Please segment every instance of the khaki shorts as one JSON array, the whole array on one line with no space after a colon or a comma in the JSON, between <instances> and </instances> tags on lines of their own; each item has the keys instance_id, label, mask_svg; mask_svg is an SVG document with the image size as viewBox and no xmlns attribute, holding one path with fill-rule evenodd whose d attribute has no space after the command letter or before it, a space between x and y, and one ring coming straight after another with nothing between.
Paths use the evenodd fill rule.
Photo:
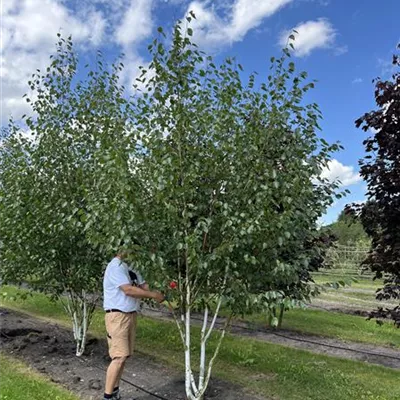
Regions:
<instances>
[{"instance_id":1,"label":"khaki shorts","mask_svg":"<svg viewBox=\"0 0 400 400\"><path fill-rule=\"evenodd\" d=\"M137 312L129 313L115 312L105 313L105 322L107 334L107 338L109 350L109 354L112 359L120 357L128 357L133 354L136 332Z\"/></svg>"}]
</instances>

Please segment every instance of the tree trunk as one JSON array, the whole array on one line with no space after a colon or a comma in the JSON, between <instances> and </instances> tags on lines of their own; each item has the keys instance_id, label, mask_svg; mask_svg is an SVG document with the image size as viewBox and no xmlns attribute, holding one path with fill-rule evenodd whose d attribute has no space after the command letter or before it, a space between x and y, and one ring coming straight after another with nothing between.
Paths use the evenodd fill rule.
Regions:
<instances>
[{"instance_id":1,"label":"tree trunk","mask_svg":"<svg viewBox=\"0 0 400 400\"><path fill-rule=\"evenodd\" d=\"M85 350L87 337L87 333L95 306L95 299L89 299L86 293L84 291L79 295L75 293L69 292L67 302L63 304L65 309L72 321L73 333L76 344L76 356L82 356Z\"/></svg>"},{"instance_id":2,"label":"tree trunk","mask_svg":"<svg viewBox=\"0 0 400 400\"><path fill-rule=\"evenodd\" d=\"M87 311L87 302L84 298L81 303L81 312L77 314L76 310L74 311L73 328L75 333L74 337L76 342L76 356L82 356L85 350L87 333L88 324L88 320L89 316Z\"/></svg>"},{"instance_id":3,"label":"tree trunk","mask_svg":"<svg viewBox=\"0 0 400 400\"><path fill-rule=\"evenodd\" d=\"M276 317L276 308L274 305L273 307L269 309L268 314L268 321L267 323L269 328L272 328L274 324L273 323L273 322Z\"/></svg>"},{"instance_id":4,"label":"tree trunk","mask_svg":"<svg viewBox=\"0 0 400 400\"><path fill-rule=\"evenodd\" d=\"M209 309L207 305L204 310L203 322L201 331L200 346L200 354L199 375L198 384L196 384L191 366L191 328L191 301L192 295L190 283L187 274L185 280L185 287L186 291L185 302L185 309L180 313L183 320L182 325L174 313L174 318L181 336L185 351L185 389L187 400L203 400L210 378L213 364L219 352L222 341L225 335L226 330L230 322L230 318L227 319L221 332L215 351L206 368L206 346L207 342L210 337L215 325L222 302L222 296L219 297L215 313L207 330ZM228 272L227 268L224 279L223 288L225 287Z\"/></svg>"},{"instance_id":5,"label":"tree trunk","mask_svg":"<svg viewBox=\"0 0 400 400\"><path fill-rule=\"evenodd\" d=\"M284 311L284 306L282 303L280 306L280 311L278 320L278 324L277 327L280 328L281 328L283 319L284 312L285 310Z\"/></svg>"},{"instance_id":6,"label":"tree trunk","mask_svg":"<svg viewBox=\"0 0 400 400\"><path fill-rule=\"evenodd\" d=\"M222 299L219 299L216 311L207 330L208 318L208 307L205 308L200 343L200 364L198 386L196 384L191 366L190 339L190 307L187 307L185 315L185 333L181 332L182 339L184 340L185 350L185 388L187 400L202 400L209 383L213 364L219 352L222 341L225 335L226 329L230 321L230 317L226 322L223 328L216 348L213 355L206 369L206 346L207 342L210 337L215 325L220 307L222 303ZM175 321L179 324L178 320Z\"/></svg>"},{"instance_id":7,"label":"tree trunk","mask_svg":"<svg viewBox=\"0 0 400 400\"><path fill-rule=\"evenodd\" d=\"M201 339L200 358L199 379L199 387L200 391L203 388L204 384L205 372L206 350L206 331L208 320L208 309L207 304L204 311L204 317L203 324L201 332Z\"/></svg>"}]
</instances>

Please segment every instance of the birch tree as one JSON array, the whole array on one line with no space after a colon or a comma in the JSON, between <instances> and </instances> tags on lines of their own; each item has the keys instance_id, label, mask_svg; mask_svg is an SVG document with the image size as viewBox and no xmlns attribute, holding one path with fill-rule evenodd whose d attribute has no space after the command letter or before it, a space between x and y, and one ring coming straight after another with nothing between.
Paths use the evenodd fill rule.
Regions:
<instances>
[{"instance_id":1,"label":"birch tree","mask_svg":"<svg viewBox=\"0 0 400 400\"><path fill-rule=\"evenodd\" d=\"M5 129L0 153L0 236L2 244L0 259L0 273L3 283L17 283L29 281L31 287L61 301L72 322L77 356L84 353L86 337L93 313L102 292L102 275L104 263L116 248L121 235L125 235L124 226L130 223L122 218L128 211L121 201L119 208L120 218L100 215L103 203L112 204L124 188L126 177L122 172L127 170L116 166L126 164L124 137L127 128L126 107L127 103L123 96L123 89L118 82L118 73L122 67L119 62L108 69L99 53L95 67L88 70L86 78L79 81L77 75L78 59L72 47L71 38L65 39L60 36L56 51L46 72L36 71L29 82L30 88L36 98L25 98L32 106L32 115L24 118L21 127L13 122ZM102 235L103 243L99 246L98 237L103 231L107 224L107 235Z\"/></svg>"},{"instance_id":2,"label":"birch tree","mask_svg":"<svg viewBox=\"0 0 400 400\"><path fill-rule=\"evenodd\" d=\"M299 279L298 271L308 264L312 254L303 247L307 240L317 236L317 221L332 200L336 186L318 178L322 167L326 165L331 153L339 147L318 139L317 132L320 113L316 104L303 104L303 94L313 87L314 82L306 82L306 73L296 73L289 49L285 49L281 58L271 60L271 72L266 81L256 85L256 75L252 73L246 83L242 77L242 67L232 58L218 65L191 42L193 31L180 22L175 26L171 46L165 46L163 29L159 28L160 37L149 46L153 59L149 66L154 73L148 79L148 71L144 69L137 85L144 88L141 96L137 96L132 107L133 141L140 146L134 169L135 182L140 182L139 194L145 220L141 227L141 245L150 251L138 254L140 264L150 278L164 288L170 284L170 303L182 341L185 357L185 387L187 399L202 399L210 379L212 369L230 320L215 332L217 318L222 306L232 314L264 309L278 295L265 289L278 280L289 285ZM200 307L203 314L199 347L200 359L195 361L192 356L193 311ZM288 262L281 256L284 248L296 248L298 253ZM213 334L218 335L218 342L213 353L207 352L207 344ZM185 22L190 23L195 16L191 14Z\"/></svg>"}]
</instances>

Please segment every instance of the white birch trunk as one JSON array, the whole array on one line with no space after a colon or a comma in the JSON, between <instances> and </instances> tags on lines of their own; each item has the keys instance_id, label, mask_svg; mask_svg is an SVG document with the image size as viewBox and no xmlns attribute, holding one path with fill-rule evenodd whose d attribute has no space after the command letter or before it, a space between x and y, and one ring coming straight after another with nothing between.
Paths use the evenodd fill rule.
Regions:
<instances>
[{"instance_id":1,"label":"white birch trunk","mask_svg":"<svg viewBox=\"0 0 400 400\"><path fill-rule=\"evenodd\" d=\"M215 350L206 369L206 346L208 341L215 326L222 302L222 296L218 300L216 310L207 330L209 311L208 306L205 307L204 316L201 332L200 345L200 357L198 385L196 384L191 366L191 355L190 348L191 340L190 336L191 332L191 288L187 277L186 282L185 313L180 315L184 326L184 332L177 318L175 318L182 340L185 350L185 389L187 400L202 400L210 380L213 364L218 354L230 320L228 319L223 327ZM223 286L224 289L226 283L228 268L226 271Z\"/></svg>"},{"instance_id":2,"label":"white birch trunk","mask_svg":"<svg viewBox=\"0 0 400 400\"><path fill-rule=\"evenodd\" d=\"M186 301L185 324L185 389L188 400L198 400L198 391L195 382L191 366L191 354L190 350L191 338L191 311L190 306L191 295L190 286L187 278L186 285Z\"/></svg>"},{"instance_id":3,"label":"white birch trunk","mask_svg":"<svg viewBox=\"0 0 400 400\"><path fill-rule=\"evenodd\" d=\"M76 356L82 356L85 350L87 335L89 324L92 314L88 308L92 309L93 311L93 307L88 307L88 299L85 292L82 292L82 297L72 293L68 293L68 298L66 304L64 304L65 311L70 315L72 322L72 327L75 343L76 341Z\"/></svg>"},{"instance_id":4,"label":"white birch trunk","mask_svg":"<svg viewBox=\"0 0 400 400\"><path fill-rule=\"evenodd\" d=\"M204 313L204 317L203 324L201 332L200 355L199 381L199 391L202 391L204 384L205 369L206 353L206 331L208 319L208 309L207 305L206 305Z\"/></svg>"},{"instance_id":5,"label":"white birch trunk","mask_svg":"<svg viewBox=\"0 0 400 400\"><path fill-rule=\"evenodd\" d=\"M221 331L221 334L215 351L206 368L206 348L207 342L210 337L215 325L220 307L223 299L219 299L216 311L207 330L208 318L208 307L205 308L201 333L200 352L200 363L198 385L196 384L191 365L191 355L190 348L191 340L190 335L191 331L190 329L191 315L190 306L186 305L187 308L184 316L185 330L180 329L185 348L185 389L187 400L202 400L210 379L213 364L219 352L222 341L225 335L226 329L229 322L228 320ZM190 299L190 293L186 297ZM176 319L179 329L179 321Z\"/></svg>"},{"instance_id":6,"label":"white birch trunk","mask_svg":"<svg viewBox=\"0 0 400 400\"><path fill-rule=\"evenodd\" d=\"M80 356L84 354L86 343L87 332L88 326L88 321L89 317L87 307L87 298L86 300L85 295L84 293L83 298L83 299L81 303L81 311L82 311L80 320L78 320L78 330L79 334L76 339L77 346L76 349L76 356Z\"/></svg>"}]
</instances>

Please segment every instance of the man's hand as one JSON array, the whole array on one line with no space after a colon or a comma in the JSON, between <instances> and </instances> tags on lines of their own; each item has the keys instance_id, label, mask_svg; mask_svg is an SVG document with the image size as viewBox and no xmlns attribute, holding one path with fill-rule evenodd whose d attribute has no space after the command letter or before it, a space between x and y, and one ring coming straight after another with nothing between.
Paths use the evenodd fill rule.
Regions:
<instances>
[{"instance_id":1,"label":"man's hand","mask_svg":"<svg viewBox=\"0 0 400 400\"><path fill-rule=\"evenodd\" d=\"M147 283L143 283L145 284L139 285L140 288L146 291L149 291L150 289L148 284Z\"/></svg>"},{"instance_id":2,"label":"man's hand","mask_svg":"<svg viewBox=\"0 0 400 400\"><path fill-rule=\"evenodd\" d=\"M152 292L154 295L153 299L157 301L158 303L162 303L165 299L165 296L160 292Z\"/></svg>"},{"instance_id":3,"label":"man's hand","mask_svg":"<svg viewBox=\"0 0 400 400\"><path fill-rule=\"evenodd\" d=\"M165 300L165 296L161 293L159 292L146 290L139 287L128 285L130 284L125 284L120 286L120 289L128 296L135 298L148 298L153 299L160 303L164 301Z\"/></svg>"}]
</instances>

